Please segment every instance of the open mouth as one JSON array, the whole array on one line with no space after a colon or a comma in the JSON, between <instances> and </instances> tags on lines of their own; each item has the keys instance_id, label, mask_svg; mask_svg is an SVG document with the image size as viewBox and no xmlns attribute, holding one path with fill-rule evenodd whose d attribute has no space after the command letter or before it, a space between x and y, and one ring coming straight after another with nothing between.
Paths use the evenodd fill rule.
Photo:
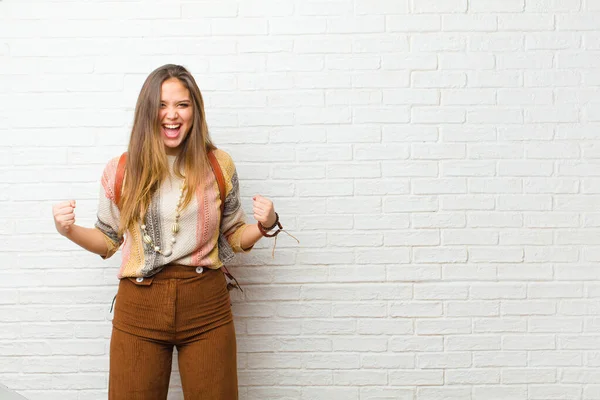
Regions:
<instances>
[{"instance_id":1,"label":"open mouth","mask_svg":"<svg viewBox=\"0 0 600 400\"><path fill-rule=\"evenodd\" d=\"M178 137L181 129L181 124L164 124L163 126L162 124L163 132L166 137L173 139Z\"/></svg>"}]
</instances>

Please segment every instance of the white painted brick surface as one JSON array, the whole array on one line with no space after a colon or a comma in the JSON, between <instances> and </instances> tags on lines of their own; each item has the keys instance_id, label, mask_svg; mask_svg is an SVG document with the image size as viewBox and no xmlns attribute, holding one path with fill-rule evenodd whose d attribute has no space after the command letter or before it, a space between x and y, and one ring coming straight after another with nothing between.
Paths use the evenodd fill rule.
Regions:
<instances>
[{"instance_id":1,"label":"white painted brick surface","mask_svg":"<svg viewBox=\"0 0 600 400\"><path fill-rule=\"evenodd\" d=\"M193 0L89 0L0 0L0 382L30 399L91 400L106 399L111 322L110 304L117 287L117 258L104 262L57 235L52 222L51 204L69 198L78 199L78 222L89 227L95 222L99 178L106 161L125 150L137 94L146 75L161 64L180 63L190 68L203 92L213 141L233 156L240 174L244 207L249 210L253 193L272 197L285 225L302 243L280 235L274 259L271 255L272 241L262 240L251 254L238 257L233 270L246 291L232 295L238 342L240 399L361 400L600 400L600 211L600 0L231 0L216 2ZM182 400L181 383L175 361L169 400Z\"/></svg>"}]
</instances>

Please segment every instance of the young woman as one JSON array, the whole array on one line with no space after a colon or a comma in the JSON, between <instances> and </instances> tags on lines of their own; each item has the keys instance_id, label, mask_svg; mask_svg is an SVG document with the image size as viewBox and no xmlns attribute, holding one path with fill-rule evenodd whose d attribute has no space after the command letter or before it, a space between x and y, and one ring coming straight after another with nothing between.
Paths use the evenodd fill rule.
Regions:
<instances>
[{"instance_id":1,"label":"young woman","mask_svg":"<svg viewBox=\"0 0 600 400\"><path fill-rule=\"evenodd\" d=\"M236 340L226 280L221 268L234 252L248 252L256 242L279 222L272 201L258 195L253 198L253 212L258 224L246 224L240 201L238 179L233 161L228 154L215 148L209 137L202 96L193 76L183 66L165 65L152 72L143 85L136 106L134 123L126 157L123 182L118 177L120 156L110 160L102 174L97 224L94 229L75 225L75 200L63 202L52 207L57 231L82 247L105 258L111 257L123 243L122 262L118 276L120 280L115 306L110 351L109 400L166 400L171 370L173 345L177 347L180 374L185 399L237 400ZM221 169L225 191L221 199L217 175L208 160L213 155Z\"/></svg>"}]
</instances>

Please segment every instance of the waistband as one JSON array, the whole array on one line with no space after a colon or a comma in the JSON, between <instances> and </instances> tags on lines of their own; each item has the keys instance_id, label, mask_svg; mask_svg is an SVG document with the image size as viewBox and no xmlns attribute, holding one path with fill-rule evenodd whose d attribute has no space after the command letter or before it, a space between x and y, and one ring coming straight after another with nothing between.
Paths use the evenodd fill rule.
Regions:
<instances>
[{"instance_id":1,"label":"waistband","mask_svg":"<svg viewBox=\"0 0 600 400\"><path fill-rule=\"evenodd\" d=\"M182 278L182 279L194 277L202 273L218 271L219 269L215 269L207 267L196 267L187 265L173 264L167 264L161 271L154 275L154 279L175 279Z\"/></svg>"},{"instance_id":2,"label":"waistband","mask_svg":"<svg viewBox=\"0 0 600 400\"><path fill-rule=\"evenodd\" d=\"M206 267L196 267L187 265L173 264L168 264L163 267L163 269L154 275L149 277L137 277L139 278L132 277L126 278L129 280L138 285L150 285L155 280L178 279L188 279L196 277L200 274L204 274L219 271L219 268L215 269Z\"/></svg>"}]
</instances>

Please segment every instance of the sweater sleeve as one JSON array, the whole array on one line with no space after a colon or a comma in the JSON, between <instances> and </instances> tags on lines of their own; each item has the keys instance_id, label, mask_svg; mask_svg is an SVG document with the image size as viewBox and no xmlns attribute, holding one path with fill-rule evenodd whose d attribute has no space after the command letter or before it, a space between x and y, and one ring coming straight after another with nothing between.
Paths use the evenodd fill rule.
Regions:
<instances>
[{"instance_id":1,"label":"sweater sleeve","mask_svg":"<svg viewBox=\"0 0 600 400\"><path fill-rule=\"evenodd\" d=\"M222 150L218 150L217 156L221 164L226 182L226 196L224 209L221 224L221 231L227 240L234 252L247 252L253 248L243 249L241 245L241 238L244 231L249 225L246 222L246 215L241 205L238 176L234 163L230 156Z\"/></svg>"},{"instance_id":2,"label":"sweater sleeve","mask_svg":"<svg viewBox=\"0 0 600 400\"><path fill-rule=\"evenodd\" d=\"M104 234L104 238L107 245L108 251L106 256L101 256L103 259L110 258L119 248L123 242L123 237L118 235L118 231L120 218L120 213L118 208L115 203L114 187L115 183L116 173L119 157L109 161L104 170L101 180L97 217L97 221L94 226Z\"/></svg>"}]
</instances>

